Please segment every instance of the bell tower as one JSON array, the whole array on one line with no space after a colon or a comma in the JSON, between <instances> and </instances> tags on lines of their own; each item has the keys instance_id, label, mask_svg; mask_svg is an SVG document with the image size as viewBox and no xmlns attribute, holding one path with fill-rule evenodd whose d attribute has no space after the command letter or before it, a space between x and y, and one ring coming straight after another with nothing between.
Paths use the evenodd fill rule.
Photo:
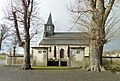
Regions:
<instances>
[{"instance_id":1,"label":"bell tower","mask_svg":"<svg viewBox=\"0 0 120 81\"><path fill-rule=\"evenodd\" d=\"M54 26L52 22L52 17L50 12L47 23L44 25L44 32L45 36L53 35L54 33Z\"/></svg>"}]
</instances>

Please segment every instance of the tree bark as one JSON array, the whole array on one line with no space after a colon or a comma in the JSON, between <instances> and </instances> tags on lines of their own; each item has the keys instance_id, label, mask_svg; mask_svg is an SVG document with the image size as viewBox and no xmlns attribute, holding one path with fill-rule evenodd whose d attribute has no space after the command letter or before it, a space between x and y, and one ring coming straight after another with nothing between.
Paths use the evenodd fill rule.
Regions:
<instances>
[{"instance_id":1,"label":"tree bark","mask_svg":"<svg viewBox=\"0 0 120 81\"><path fill-rule=\"evenodd\" d=\"M105 24L108 16L112 8L113 4L115 0L110 0L109 5L106 9L104 5L104 0L94 0L96 1L91 0L90 2L92 6L91 5L91 10L93 11L91 20L91 24L92 26L90 32L91 32L90 47L90 67L91 71L105 71L105 70L102 63L102 55L103 49L105 42L106 39L105 38L106 33L105 32Z\"/></svg>"},{"instance_id":2,"label":"tree bark","mask_svg":"<svg viewBox=\"0 0 120 81\"><path fill-rule=\"evenodd\" d=\"M93 71L105 71L105 68L103 67L102 60L102 56L103 46L105 45L98 46L100 45L95 44L95 42L93 42L92 44L91 42L90 49L90 70ZM94 43L94 44L93 45L93 43Z\"/></svg>"},{"instance_id":3,"label":"tree bark","mask_svg":"<svg viewBox=\"0 0 120 81\"><path fill-rule=\"evenodd\" d=\"M30 38L29 33L30 32L27 32L24 45L24 52L25 54L24 55L23 68L25 70L31 69L31 65L30 58L31 58L30 53L30 41L29 36Z\"/></svg>"},{"instance_id":4,"label":"tree bark","mask_svg":"<svg viewBox=\"0 0 120 81\"><path fill-rule=\"evenodd\" d=\"M2 43L0 40L0 50L1 52Z\"/></svg>"},{"instance_id":5,"label":"tree bark","mask_svg":"<svg viewBox=\"0 0 120 81\"><path fill-rule=\"evenodd\" d=\"M25 13L24 18L24 23L23 21L24 25L25 34L24 38L25 36L25 41L22 41L20 36L18 22L17 21L16 12L13 12L14 22L15 27L16 31L17 38L18 40L19 46L23 47L24 51L24 55L23 64L22 68L25 70L31 69L30 56L30 38L29 29L27 23L26 16L27 18L26 14L27 14L25 10L25 12L24 15Z\"/></svg>"}]
</instances>

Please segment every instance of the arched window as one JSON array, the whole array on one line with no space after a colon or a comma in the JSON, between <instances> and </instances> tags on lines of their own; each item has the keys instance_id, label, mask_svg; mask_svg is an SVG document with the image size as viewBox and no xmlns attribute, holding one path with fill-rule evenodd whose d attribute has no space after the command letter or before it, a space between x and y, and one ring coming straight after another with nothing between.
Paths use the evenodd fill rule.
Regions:
<instances>
[{"instance_id":1,"label":"arched window","mask_svg":"<svg viewBox=\"0 0 120 81\"><path fill-rule=\"evenodd\" d=\"M61 49L60 52L60 58L64 58L64 49Z\"/></svg>"}]
</instances>

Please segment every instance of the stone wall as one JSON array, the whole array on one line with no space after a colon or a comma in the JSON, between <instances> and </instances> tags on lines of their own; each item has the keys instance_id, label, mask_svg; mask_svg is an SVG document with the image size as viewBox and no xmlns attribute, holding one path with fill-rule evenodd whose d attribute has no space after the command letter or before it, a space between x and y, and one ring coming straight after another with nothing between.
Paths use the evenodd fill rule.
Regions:
<instances>
[{"instance_id":1,"label":"stone wall","mask_svg":"<svg viewBox=\"0 0 120 81\"><path fill-rule=\"evenodd\" d=\"M5 66L6 65L22 65L23 63L23 56L6 56Z\"/></svg>"}]
</instances>

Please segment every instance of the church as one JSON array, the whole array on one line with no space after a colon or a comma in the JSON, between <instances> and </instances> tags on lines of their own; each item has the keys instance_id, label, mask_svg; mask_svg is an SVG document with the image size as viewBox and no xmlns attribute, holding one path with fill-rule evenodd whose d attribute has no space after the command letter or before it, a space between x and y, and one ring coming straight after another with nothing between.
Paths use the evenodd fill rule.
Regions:
<instances>
[{"instance_id":1,"label":"church","mask_svg":"<svg viewBox=\"0 0 120 81\"><path fill-rule=\"evenodd\" d=\"M54 29L58 27L54 26L53 22L52 21L52 17L50 12L47 23L45 24L44 25L44 32L42 40L40 42L38 47L32 47L32 65L37 66L64 66L75 67L79 67L82 61L84 61L84 57L87 56L89 56L89 40L87 38L88 35L84 32L55 32Z\"/></svg>"}]
</instances>

